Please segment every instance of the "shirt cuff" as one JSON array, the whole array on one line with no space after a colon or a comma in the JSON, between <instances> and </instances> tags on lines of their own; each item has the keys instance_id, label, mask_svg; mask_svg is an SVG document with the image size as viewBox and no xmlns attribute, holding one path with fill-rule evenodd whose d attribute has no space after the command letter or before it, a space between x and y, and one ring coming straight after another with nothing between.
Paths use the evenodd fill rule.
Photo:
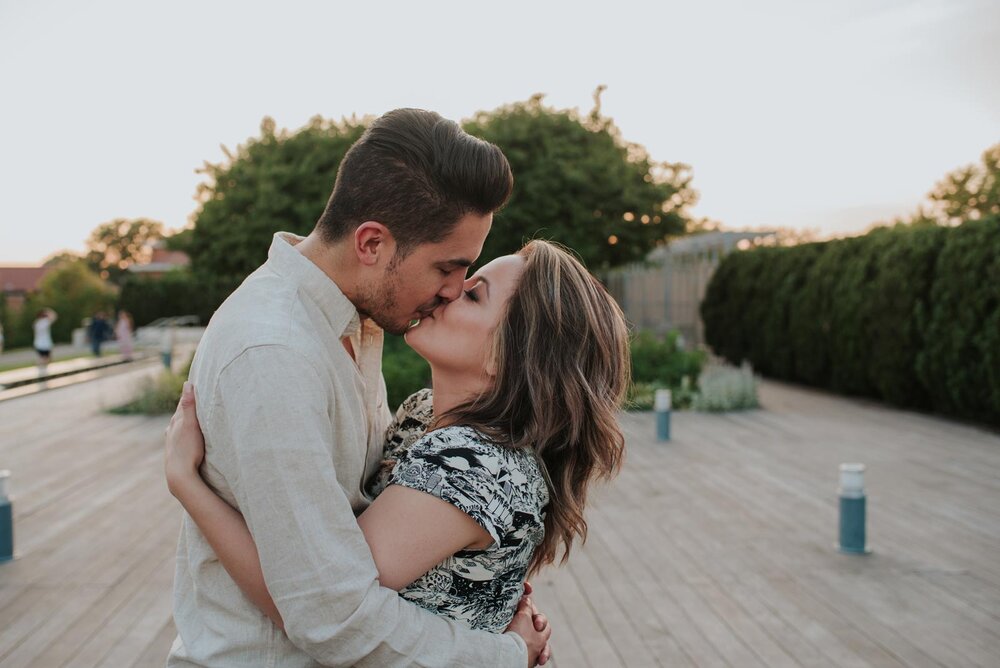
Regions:
<instances>
[{"instance_id":1,"label":"shirt cuff","mask_svg":"<svg viewBox=\"0 0 1000 668\"><path fill-rule=\"evenodd\" d=\"M508 631L504 633L504 635L513 638L517 644L520 661L520 666L527 666L528 660L528 652L526 644L523 638L518 634L512 631Z\"/></svg>"}]
</instances>

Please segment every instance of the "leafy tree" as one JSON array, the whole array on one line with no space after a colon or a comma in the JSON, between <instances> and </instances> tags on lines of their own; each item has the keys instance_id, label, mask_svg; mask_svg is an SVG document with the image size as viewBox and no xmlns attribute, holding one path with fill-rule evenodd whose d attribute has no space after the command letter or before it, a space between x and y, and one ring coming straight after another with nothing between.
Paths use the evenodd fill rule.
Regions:
<instances>
[{"instance_id":1,"label":"leafy tree","mask_svg":"<svg viewBox=\"0 0 1000 668\"><path fill-rule=\"evenodd\" d=\"M116 285L120 285L124 279L129 266L143 258L148 249L148 244L163 237L163 228L162 223L144 218L132 219L119 218L98 226L91 234L87 241L88 252L85 257L88 266L102 278Z\"/></svg>"},{"instance_id":2,"label":"leafy tree","mask_svg":"<svg viewBox=\"0 0 1000 668\"><path fill-rule=\"evenodd\" d=\"M262 121L260 137L250 139L234 152L226 151L227 160L215 164L206 162L202 171L209 179L198 187L198 197L201 203L187 246L194 272L214 277L232 288L264 261L274 232L283 231L305 234L311 231L324 208L333 186L340 161L364 130L364 123L354 118L337 122L315 117L300 131L277 130L274 121L268 117Z\"/></svg>"},{"instance_id":3,"label":"leafy tree","mask_svg":"<svg viewBox=\"0 0 1000 668\"><path fill-rule=\"evenodd\" d=\"M168 250L172 251L189 252L193 235L193 228L186 228L163 238Z\"/></svg>"},{"instance_id":4,"label":"leafy tree","mask_svg":"<svg viewBox=\"0 0 1000 668\"><path fill-rule=\"evenodd\" d=\"M515 189L511 202L498 216L482 256L483 261L518 249L528 237L543 236L571 246L593 269L641 259L662 238L685 231L686 208L696 200L686 165L654 162L641 146L624 141L612 121L600 115L599 105L585 118L575 112L548 109L537 95L529 101L478 114L464 125L468 132L498 144L509 157L515 176ZM350 146L361 136L368 119L332 121L316 117L299 131L277 130L272 119L264 118L259 136L250 139L219 164L206 163L203 172L207 177L197 193L201 203L189 240L181 240L192 257L193 270L233 287L265 260L271 237L278 229L308 234L321 214L332 188L339 163Z\"/></svg>"},{"instance_id":5,"label":"leafy tree","mask_svg":"<svg viewBox=\"0 0 1000 668\"><path fill-rule=\"evenodd\" d=\"M116 300L116 290L105 282L82 261L66 262L44 276L37 292L31 294L16 317L17 345L30 345L32 338L32 324L39 309L47 307L56 311L58 318L52 327L53 342L70 342L73 329L81 326L83 320L102 310L110 314Z\"/></svg>"},{"instance_id":6,"label":"leafy tree","mask_svg":"<svg viewBox=\"0 0 1000 668\"><path fill-rule=\"evenodd\" d=\"M653 161L642 146L623 140L617 127L600 113L598 88L594 109L584 118L574 111L552 109L542 104L542 95L492 111L479 113L464 125L469 133L497 144L506 154L515 177L515 189L509 205L498 214L483 252L484 261L519 249L527 239L539 236L563 243L576 251L591 268L607 268L643 259L650 250L668 235L684 233L687 222L686 207L694 203L697 195L690 187L691 175L686 165Z\"/></svg>"},{"instance_id":7,"label":"leafy tree","mask_svg":"<svg viewBox=\"0 0 1000 668\"><path fill-rule=\"evenodd\" d=\"M933 211L932 215L940 222L953 225L970 220L978 220L991 216L1000 215L1000 143L985 150L981 157L981 164L964 167L949 174L937 184L928 196ZM915 220L928 217L926 213L916 215Z\"/></svg>"},{"instance_id":8,"label":"leafy tree","mask_svg":"<svg viewBox=\"0 0 1000 668\"><path fill-rule=\"evenodd\" d=\"M60 251L46 258L42 265L45 267L52 267L71 262L75 262L82 259L81 255L72 251Z\"/></svg>"}]
</instances>

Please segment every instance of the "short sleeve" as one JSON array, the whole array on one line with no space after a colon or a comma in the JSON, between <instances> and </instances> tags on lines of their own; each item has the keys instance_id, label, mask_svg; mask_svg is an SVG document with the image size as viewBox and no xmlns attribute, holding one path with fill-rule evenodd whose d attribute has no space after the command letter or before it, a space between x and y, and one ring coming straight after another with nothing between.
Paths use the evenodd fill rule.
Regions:
<instances>
[{"instance_id":1,"label":"short sleeve","mask_svg":"<svg viewBox=\"0 0 1000 668\"><path fill-rule=\"evenodd\" d=\"M384 456L388 458L395 458L401 448L409 447L414 442L425 432L433 417L433 395L431 389L423 389L414 393L403 402L397 410L393 419L386 432L386 442L384 448Z\"/></svg>"},{"instance_id":2,"label":"short sleeve","mask_svg":"<svg viewBox=\"0 0 1000 668\"><path fill-rule=\"evenodd\" d=\"M471 517L487 531L498 546L513 526L513 487L522 476L512 469L500 447L487 442L474 430L466 427L448 427L430 433L419 440L402 455L392 471L389 482L425 492L452 504Z\"/></svg>"}]
</instances>

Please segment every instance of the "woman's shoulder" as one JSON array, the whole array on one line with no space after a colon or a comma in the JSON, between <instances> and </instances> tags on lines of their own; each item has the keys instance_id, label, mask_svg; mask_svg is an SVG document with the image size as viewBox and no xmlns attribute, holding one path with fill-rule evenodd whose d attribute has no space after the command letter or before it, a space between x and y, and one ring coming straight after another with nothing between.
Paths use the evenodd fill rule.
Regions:
<instances>
[{"instance_id":1,"label":"woman's shoulder","mask_svg":"<svg viewBox=\"0 0 1000 668\"><path fill-rule=\"evenodd\" d=\"M403 401L399 408L399 412L408 412L432 405L433 396L433 392L431 388L423 388L413 393Z\"/></svg>"},{"instance_id":2,"label":"woman's shoulder","mask_svg":"<svg viewBox=\"0 0 1000 668\"><path fill-rule=\"evenodd\" d=\"M452 425L429 432L413 444L407 454L408 459L438 467L441 475L453 478L467 478L489 482L491 486L498 485L508 494L513 488L532 487L546 487L535 455L527 449L510 447L469 426Z\"/></svg>"},{"instance_id":3,"label":"woman's shoulder","mask_svg":"<svg viewBox=\"0 0 1000 668\"><path fill-rule=\"evenodd\" d=\"M545 482L532 454L527 450L514 449L489 438L474 428L456 425L440 428L426 434L411 446L396 463L390 482L426 492L454 505L477 521L493 537L496 544L500 546L503 536L515 529L517 514L535 518L539 525L549 498Z\"/></svg>"},{"instance_id":4,"label":"woman's shoulder","mask_svg":"<svg viewBox=\"0 0 1000 668\"><path fill-rule=\"evenodd\" d=\"M462 425L449 425L426 433L412 445L411 450L414 454L443 454L447 456L465 456L503 458L507 453L507 449L475 428Z\"/></svg>"},{"instance_id":5,"label":"woman's shoulder","mask_svg":"<svg viewBox=\"0 0 1000 668\"><path fill-rule=\"evenodd\" d=\"M433 418L433 397L431 389L422 389L408 397L399 407L386 433L385 456L392 458L397 457L399 451L409 446L423 435Z\"/></svg>"}]
</instances>

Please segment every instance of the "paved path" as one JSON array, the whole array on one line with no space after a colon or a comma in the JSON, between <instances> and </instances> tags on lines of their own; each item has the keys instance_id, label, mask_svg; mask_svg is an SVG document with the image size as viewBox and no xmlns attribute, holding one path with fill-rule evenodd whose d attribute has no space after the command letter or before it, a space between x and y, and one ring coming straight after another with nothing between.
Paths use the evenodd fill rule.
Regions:
<instances>
[{"instance_id":1,"label":"paved path","mask_svg":"<svg viewBox=\"0 0 1000 668\"><path fill-rule=\"evenodd\" d=\"M38 356L33 348L6 349L0 353L0 368L5 368L14 365L23 365L32 366L37 363ZM91 354L90 347L75 347L69 344L58 344L53 347L51 359L58 360Z\"/></svg>"},{"instance_id":2,"label":"paved path","mask_svg":"<svg viewBox=\"0 0 1000 668\"><path fill-rule=\"evenodd\" d=\"M761 392L766 410L728 416L676 413L671 444L656 444L651 414L624 415L630 453L622 476L592 496L589 543L574 551L568 565L535 577L539 602L557 627L554 643L558 666L997 666L1000 655L1000 436L971 427L767 382ZM127 385L148 371L138 371L0 404L0 467L14 470L19 560L0 566L0 666L161 666L173 635L169 595L179 514L161 479L160 440L167 418L115 417L99 410L127 399ZM850 460L868 464L871 556L854 558L835 552L837 465Z\"/></svg>"}]
</instances>

